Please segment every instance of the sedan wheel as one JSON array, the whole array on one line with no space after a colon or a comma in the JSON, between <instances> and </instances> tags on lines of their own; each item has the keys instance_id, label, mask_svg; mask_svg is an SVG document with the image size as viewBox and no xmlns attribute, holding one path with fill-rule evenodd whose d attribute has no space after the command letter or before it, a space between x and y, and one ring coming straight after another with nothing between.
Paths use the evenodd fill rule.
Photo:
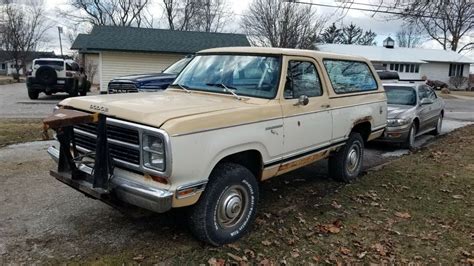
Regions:
<instances>
[{"instance_id":1,"label":"sedan wheel","mask_svg":"<svg viewBox=\"0 0 474 266\"><path fill-rule=\"evenodd\" d=\"M433 135L439 135L441 132L443 119L443 115L441 113L438 118L436 127L432 132Z\"/></svg>"},{"instance_id":2,"label":"sedan wheel","mask_svg":"<svg viewBox=\"0 0 474 266\"><path fill-rule=\"evenodd\" d=\"M404 147L408 149L413 149L415 147L416 129L416 125L414 124L412 124L410 128L410 129L406 142L404 143Z\"/></svg>"}]
</instances>

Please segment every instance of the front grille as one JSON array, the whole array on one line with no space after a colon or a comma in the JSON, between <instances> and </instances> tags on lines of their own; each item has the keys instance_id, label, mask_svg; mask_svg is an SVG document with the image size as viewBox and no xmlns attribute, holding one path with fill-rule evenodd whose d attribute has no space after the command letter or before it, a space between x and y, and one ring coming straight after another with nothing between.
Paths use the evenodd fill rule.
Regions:
<instances>
[{"instance_id":1,"label":"front grille","mask_svg":"<svg viewBox=\"0 0 474 266\"><path fill-rule=\"evenodd\" d=\"M108 88L108 92L109 94L120 93L131 93L138 92L138 89L135 84L131 83L109 83Z\"/></svg>"},{"instance_id":2,"label":"front grille","mask_svg":"<svg viewBox=\"0 0 474 266\"><path fill-rule=\"evenodd\" d=\"M107 137L110 155L114 160L116 164L127 168L138 169L140 168L140 142L138 130L108 123L107 126ZM79 151L88 152L93 152L96 150L97 124L89 123L91 124L82 124L74 126L74 140Z\"/></svg>"}]
</instances>

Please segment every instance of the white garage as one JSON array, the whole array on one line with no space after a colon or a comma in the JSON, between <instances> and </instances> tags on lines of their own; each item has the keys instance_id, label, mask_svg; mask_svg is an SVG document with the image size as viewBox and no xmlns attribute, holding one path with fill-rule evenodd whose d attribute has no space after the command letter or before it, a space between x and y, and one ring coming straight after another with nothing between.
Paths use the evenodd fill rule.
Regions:
<instances>
[{"instance_id":1,"label":"white garage","mask_svg":"<svg viewBox=\"0 0 474 266\"><path fill-rule=\"evenodd\" d=\"M159 29L107 26L95 26L90 34L79 34L70 49L78 50L81 55L81 63L89 77L96 83L100 84L100 91L106 93L108 81L116 77L126 75L144 73L155 73L160 72L173 63L188 55L204 49L219 47L240 46L246 46L250 45L245 35L239 34L177 31Z\"/></svg>"}]
</instances>

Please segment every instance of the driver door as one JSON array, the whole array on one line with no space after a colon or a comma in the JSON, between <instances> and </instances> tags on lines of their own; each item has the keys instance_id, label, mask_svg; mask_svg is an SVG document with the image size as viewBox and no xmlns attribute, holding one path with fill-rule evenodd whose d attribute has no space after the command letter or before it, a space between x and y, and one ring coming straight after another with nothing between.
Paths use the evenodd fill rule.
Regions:
<instances>
[{"instance_id":1,"label":"driver door","mask_svg":"<svg viewBox=\"0 0 474 266\"><path fill-rule=\"evenodd\" d=\"M332 119L327 92L322 86L321 77L321 69L315 60L304 57L287 57L287 67L286 84L282 101L284 132L284 155L286 158L299 155L306 152L310 152L326 145L329 145L332 138ZM305 105L299 102L299 97L307 97L309 101Z\"/></svg>"}]
</instances>

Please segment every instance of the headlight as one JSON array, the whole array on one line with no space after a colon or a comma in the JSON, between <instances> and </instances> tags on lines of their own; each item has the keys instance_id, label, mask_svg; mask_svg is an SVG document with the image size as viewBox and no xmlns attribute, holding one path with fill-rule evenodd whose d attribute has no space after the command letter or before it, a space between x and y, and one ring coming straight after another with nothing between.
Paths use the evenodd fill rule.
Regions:
<instances>
[{"instance_id":1,"label":"headlight","mask_svg":"<svg viewBox=\"0 0 474 266\"><path fill-rule=\"evenodd\" d=\"M390 127L401 126L405 125L409 123L409 120L403 119L387 119L387 125Z\"/></svg>"},{"instance_id":2,"label":"headlight","mask_svg":"<svg viewBox=\"0 0 474 266\"><path fill-rule=\"evenodd\" d=\"M162 138L158 136L154 135L149 135L145 132L142 137L142 141L143 145L142 147L143 153L143 166L150 169L154 170L163 171L165 170L165 155L164 142Z\"/></svg>"}]
</instances>

